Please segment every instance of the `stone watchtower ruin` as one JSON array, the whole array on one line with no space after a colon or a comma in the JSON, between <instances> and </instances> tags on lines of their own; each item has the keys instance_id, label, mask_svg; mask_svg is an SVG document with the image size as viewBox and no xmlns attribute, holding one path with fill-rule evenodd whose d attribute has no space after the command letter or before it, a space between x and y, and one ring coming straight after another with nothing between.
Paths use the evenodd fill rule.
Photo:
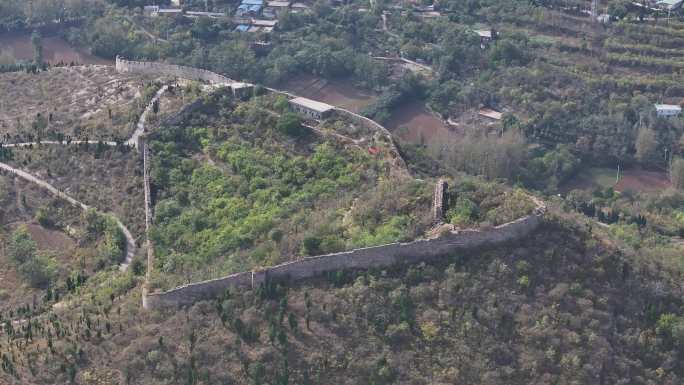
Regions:
<instances>
[{"instance_id":1,"label":"stone watchtower ruin","mask_svg":"<svg viewBox=\"0 0 684 385\"><path fill-rule=\"evenodd\" d=\"M433 197L433 220L438 223L443 221L446 213L448 209L448 184L446 180L441 177L437 182L435 186Z\"/></svg>"}]
</instances>

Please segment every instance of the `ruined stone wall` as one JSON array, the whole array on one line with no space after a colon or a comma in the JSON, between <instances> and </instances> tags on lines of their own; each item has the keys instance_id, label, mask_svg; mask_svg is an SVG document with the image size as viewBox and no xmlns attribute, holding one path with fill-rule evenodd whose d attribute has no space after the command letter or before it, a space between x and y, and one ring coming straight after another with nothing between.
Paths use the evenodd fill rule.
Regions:
<instances>
[{"instance_id":1,"label":"ruined stone wall","mask_svg":"<svg viewBox=\"0 0 684 385\"><path fill-rule=\"evenodd\" d=\"M448 210L447 193L448 185L446 179L439 179L436 184L433 196L433 220L436 222L441 222L444 218L447 208Z\"/></svg>"},{"instance_id":2,"label":"ruined stone wall","mask_svg":"<svg viewBox=\"0 0 684 385\"><path fill-rule=\"evenodd\" d=\"M185 79L203 81L214 84L221 83L235 83L235 81L227 77L207 70L183 66L162 63L152 62L129 61L117 56L116 61L116 71L123 73L134 73L156 75L166 75Z\"/></svg>"},{"instance_id":3,"label":"ruined stone wall","mask_svg":"<svg viewBox=\"0 0 684 385\"><path fill-rule=\"evenodd\" d=\"M231 287L254 288L269 279L283 279L300 280L339 270L355 270L387 267L398 264L410 264L426 261L458 251L473 249L486 246L492 246L524 238L537 229L542 222L545 209L544 203L533 198L538 206L534 213L514 221L486 230L471 230L450 232L436 238L424 239L406 243L395 243L312 257L308 257L257 271L242 272L216 279L188 284L163 292L150 292L146 284L143 290L143 307L151 309L189 305L201 300L215 298ZM117 57L116 64L117 71L161 75L166 75L215 83L234 83L233 80L209 71L180 66L156 63L128 61ZM395 167L409 177L408 170L388 130L372 120L344 109L336 108L337 113L348 117L353 121L385 136L394 152ZM149 187L149 150L144 143L146 226L151 226L152 214ZM437 209L443 212L445 205L446 182L440 180L441 194L435 193ZM153 264L153 245L148 241L148 275ZM187 114L182 111L166 123L182 120ZM287 92L268 88L270 92L280 93L290 97L295 97ZM195 105L190 105L187 110L192 111Z\"/></svg>"},{"instance_id":4,"label":"ruined stone wall","mask_svg":"<svg viewBox=\"0 0 684 385\"><path fill-rule=\"evenodd\" d=\"M387 267L399 264L410 264L428 261L453 252L500 244L521 239L527 236L537 229L542 222L545 209L542 203L538 201L539 206L533 214L488 230L472 230L451 232L436 238L357 249L350 251L305 258L258 271L238 273L222 278L185 285L165 292L147 293L146 308L157 308L189 305L199 300L214 298L230 287L256 287L267 279L283 279L300 280L339 270L355 270Z\"/></svg>"}]
</instances>

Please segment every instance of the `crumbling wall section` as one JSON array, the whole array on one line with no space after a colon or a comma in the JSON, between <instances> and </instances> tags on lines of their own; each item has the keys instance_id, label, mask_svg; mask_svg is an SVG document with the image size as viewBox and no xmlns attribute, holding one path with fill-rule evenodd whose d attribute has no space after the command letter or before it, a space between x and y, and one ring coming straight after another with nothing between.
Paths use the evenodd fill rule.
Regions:
<instances>
[{"instance_id":1,"label":"crumbling wall section","mask_svg":"<svg viewBox=\"0 0 684 385\"><path fill-rule=\"evenodd\" d=\"M534 232L542 222L546 207L539 201L540 206L532 214L511 222L486 230L453 231L436 238L419 240L406 243L395 243L312 257L308 257L257 271L237 273L226 277L184 285L165 292L147 293L146 301L148 308L157 308L189 305L199 300L214 298L230 287L255 288L268 279L278 279L301 280L340 270L357 270L388 267L399 264L412 264L432 260L454 252L501 244L522 239Z\"/></svg>"}]
</instances>

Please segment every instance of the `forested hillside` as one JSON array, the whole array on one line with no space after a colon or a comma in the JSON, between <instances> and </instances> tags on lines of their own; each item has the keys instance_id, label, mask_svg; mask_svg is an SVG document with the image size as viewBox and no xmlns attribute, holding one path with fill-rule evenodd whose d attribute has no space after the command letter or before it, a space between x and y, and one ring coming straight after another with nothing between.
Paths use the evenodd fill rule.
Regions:
<instances>
[{"instance_id":1,"label":"forested hillside","mask_svg":"<svg viewBox=\"0 0 684 385\"><path fill-rule=\"evenodd\" d=\"M120 297L123 281L113 281L114 292L105 289L97 275L77 290L79 305L71 311L57 311L49 318L37 318L28 325L4 328L12 343L1 344L6 379L12 383L67 381L72 377L77 383L302 384L431 384L436 383L503 384L593 383L598 384L680 384L682 377L683 322L680 278L657 265L621 251L568 221L551 218L544 230L518 245L449 256L433 264L354 274L341 272L318 280L298 284L272 283L253 291L228 291L220 298L184 309L150 313L140 309L136 294Z\"/></svg>"},{"instance_id":2,"label":"forested hillside","mask_svg":"<svg viewBox=\"0 0 684 385\"><path fill-rule=\"evenodd\" d=\"M251 15L234 0L188 0L170 12L171 1L119 0L0 0L0 303L0 384L199 384L282 385L295 384L678 385L684 382L684 123L680 110L684 100L684 11L653 2L566 0L450 0L431 2L304 0L295 4L267 4ZM266 267L358 248L442 237L457 249L460 234L478 236L535 212L543 222L531 235L502 244L446 254L423 263L365 270L339 270L299 281L269 278ZM44 61L41 31L107 61L117 56L204 68L250 84L209 84L162 74L151 76L109 67ZM209 299L183 285L242 272L243 283ZM190 306L143 308L141 299L189 292ZM19 60L12 49L22 46L25 51Z\"/></svg>"}]
</instances>

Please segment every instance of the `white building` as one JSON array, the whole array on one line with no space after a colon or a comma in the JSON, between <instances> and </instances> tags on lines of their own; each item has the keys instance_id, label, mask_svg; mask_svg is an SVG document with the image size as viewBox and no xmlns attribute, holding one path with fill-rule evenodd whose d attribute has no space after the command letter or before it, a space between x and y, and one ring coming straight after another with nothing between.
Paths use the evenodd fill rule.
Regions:
<instances>
[{"instance_id":1,"label":"white building","mask_svg":"<svg viewBox=\"0 0 684 385\"><path fill-rule=\"evenodd\" d=\"M334 109L334 107L325 103L320 102L302 97L298 97L293 99L289 100L290 105L294 111L315 119L323 119L327 117L331 114Z\"/></svg>"},{"instance_id":2,"label":"white building","mask_svg":"<svg viewBox=\"0 0 684 385\"><path fill-rule=\"evenodd\" d=\"M656 113L657 117L667 117L678 116L681 114L682 110L681 106L677 105L660 104L655 104Z\"/></svg>"},{"instance_id":3,"label":"white building","mask_svg":"<svg viewBox=\"0 0 684 385\"><path fill-rule=\"evenodd\" d=\"M682 4L684 0L656 0L655 2L655 6L659 8L664 9L669 11L674 10L682 6Z\"/></svg>"}]
</instances>

